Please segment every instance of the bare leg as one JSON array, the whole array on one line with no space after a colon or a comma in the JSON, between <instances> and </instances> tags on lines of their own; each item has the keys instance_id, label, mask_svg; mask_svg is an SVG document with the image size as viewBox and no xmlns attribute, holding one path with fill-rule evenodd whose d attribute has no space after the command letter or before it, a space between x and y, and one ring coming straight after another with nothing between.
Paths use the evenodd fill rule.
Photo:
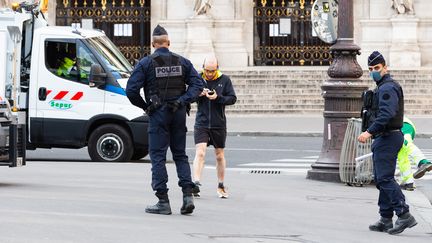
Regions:
<instances>
[{"instance_id":1,"label":"bare leg","mask_svg":"<svg viewBox=\"0 0 432 243\"><path fill-rule=\"evenodd\" d=\"M226 162L224 155L224 149L222 148L216 148L215 151L217 164L216 165L218 181L219 183L224 181L225 172Z\"/></svg>"},{"instance_id":2,"label":"bare leg","mask_svg":"<svg viewBox=\"0 0 432 243\"><path fill-rule=\"evenodd\" d=\"M203 168L204 168L205 158L206 151L207 147L207 143L198 143L200 144L196 144L196 152L195 157L193 163L193 173L194 181L200 181Z\"/></svg>"}]
</instances>

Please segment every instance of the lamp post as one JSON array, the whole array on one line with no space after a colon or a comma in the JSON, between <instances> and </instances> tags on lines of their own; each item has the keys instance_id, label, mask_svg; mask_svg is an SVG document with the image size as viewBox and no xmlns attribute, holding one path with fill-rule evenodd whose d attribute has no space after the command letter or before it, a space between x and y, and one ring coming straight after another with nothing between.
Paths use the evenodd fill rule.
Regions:
<instances>
[{"instance_id":1,"label":"lamp post","mask_svg":"<svg viewBox=\"0 0 432 243\"><path fill-rule=\"evenodd\" d=\"M360 78L363 73L362 69L355 58L360 54L360 47L354 44L353 35L353 0L339 0L338 13L338 35L336 43L330 49L334 59L328 70L329 80L325 81L321 87L323 92L324 104L324 121L323 142L321 152L319 158L311 167L307 174L308 179L320 180L325 181L340 182L339 173L339 162L341 150L347 124L347 119L353 117L360 117L361 102L361 93L369 87L365 85L360 84Z\"/></svg>"}]
</instances>

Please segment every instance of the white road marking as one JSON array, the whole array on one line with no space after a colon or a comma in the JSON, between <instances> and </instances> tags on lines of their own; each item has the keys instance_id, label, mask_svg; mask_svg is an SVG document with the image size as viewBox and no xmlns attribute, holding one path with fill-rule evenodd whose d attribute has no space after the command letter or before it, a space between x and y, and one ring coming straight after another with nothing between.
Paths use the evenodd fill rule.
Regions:
<instances>
[{"instance_id":1,"label":"white road marking","mask_svg":"<svg viewBox=\"0 0 432 243\"><path fill-rule=\"evenodd\" d=\"M270 160L273 162L306 162L313 163L316 161L309 159L278 159L276 160Z\"/></svg>"},{"instance_id":2,"label":"white road marking","mask_svg":"<svg viewBox=\"0 0 432 243\"><path fill-rule=\"evenodd\" d=\"M272 171L280 171L284 173L296 173L305 174L311 168L292 168L288 169L280 168L265 168L265 169L253 167L248 167L250 168L226 168L227 171L232 171L247 172L259 170ZM205 166L206 169L210 169L214 170L217 168L214 166Z\"/></svg>"},{"instance_id":3,"label":"white road marking","mask_svg":"<svg viewBox=\"0 0 432 243\"><path fill-rule=\"evenodd\" d=\"M310 166L312 163L275 163L247 163L245 164L241 164L238 166L248 166L265 167L310 167Z\"/></svg>"},{"instance_id":4,"label":"white road marking","mask_svg":"<svg viewBox=\"0 0 432 243\"><path fill-rule=\"evenodd\" d=\"M308 152L318 153L321 151L319 150L307 150L289 149L267 149L251 148L253 149L247 148L226 148L223 150L228 151L260 151L273 152L271 151L278 152L299 152L297 151ZM188 147L187 150L194 150L197 148L193 147Z\"/></svg>"}]
</instances>

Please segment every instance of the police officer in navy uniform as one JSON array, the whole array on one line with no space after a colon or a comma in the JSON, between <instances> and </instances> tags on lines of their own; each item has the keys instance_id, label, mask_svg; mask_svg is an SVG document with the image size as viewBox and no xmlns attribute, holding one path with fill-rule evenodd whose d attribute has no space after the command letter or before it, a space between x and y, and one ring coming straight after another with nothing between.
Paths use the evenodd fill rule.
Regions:
<instances>
[{"instance_id":1,"label":"police officer in navy uniform","mask_svg":"<svg viewBox=\"0 0 432 243\"><path fill-rule=\"evenodd\" d=\"M374 138L372 145L375 185L379 191L379 197L378 202L380 217L379 221L369 226L370 231L386 232L390 234L397 234L402 232L407 228L411 228L417 224L416 219L409 213L409 206L405 203L405 198L399 186L394 177L397 158L397 155L402 146L404 139L401 129L403 124L404 106L404 100L403 91L400 85L391 78L387 71L385 60L381 53L375 51L368 57L368 64L371 78L376 82L377 86L371 96L371 100L364 103L371 103L371 107L366 111L368 120L367 124L364 127L368 129L359 135L358 141L363 143L370 138ZM398 217L394 225L392 219L394 211ZM362 97L368 97L367 94Z\"/></svg>"},{"instance_id":2,"label":"police officer in navy uniform","mask_svg":"<svg viewBox=\"0 0 432 243\"><path fill-rule=\"evenodd\" d=\"M131 103L143 109L149 116L149 153L152 164L152 187L159 200L155 205L149 206L144 210L148 213L171 215L171 209L168 197L168 190L167 186L168 178L166 167L166 153L169 145L171 150L176 167L179 180L178 184L183 190L183 204L181 208L181 214L191 214L195 207L193 202L192 191L194 184L191 179L191 170L185 150L186 142L186 114L189 103L199 95L203 88L203 82L189 60L169 51L170 42L168 34L164 28L158 25L153 32L153 40L152 44L155 49L153 54L142 59L136 66L127 84L126 93ZM140 95L140 88L144 88L145 100Z\"/></svg>"}]
</instances>

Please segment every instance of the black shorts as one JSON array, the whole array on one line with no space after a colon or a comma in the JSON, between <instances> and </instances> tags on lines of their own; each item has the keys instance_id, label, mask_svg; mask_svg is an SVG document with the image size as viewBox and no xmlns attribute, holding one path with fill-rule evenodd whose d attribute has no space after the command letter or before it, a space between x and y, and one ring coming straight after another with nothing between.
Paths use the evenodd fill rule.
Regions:
<instances>
[{"instance_id":1,"label":"black shorts","mask_svg":"<svg viewBox=\"0 0 432 243\"><path fill-rule=\"evenodd\" d=\"M212 145L216 148L225 148L226 137L227 135L226 129L222 128L223 129L211 129L199 127L195 127L194 130L194 136L195 144L203 143L207 143L207 146Z\"/></svg>"}]
</instances>

